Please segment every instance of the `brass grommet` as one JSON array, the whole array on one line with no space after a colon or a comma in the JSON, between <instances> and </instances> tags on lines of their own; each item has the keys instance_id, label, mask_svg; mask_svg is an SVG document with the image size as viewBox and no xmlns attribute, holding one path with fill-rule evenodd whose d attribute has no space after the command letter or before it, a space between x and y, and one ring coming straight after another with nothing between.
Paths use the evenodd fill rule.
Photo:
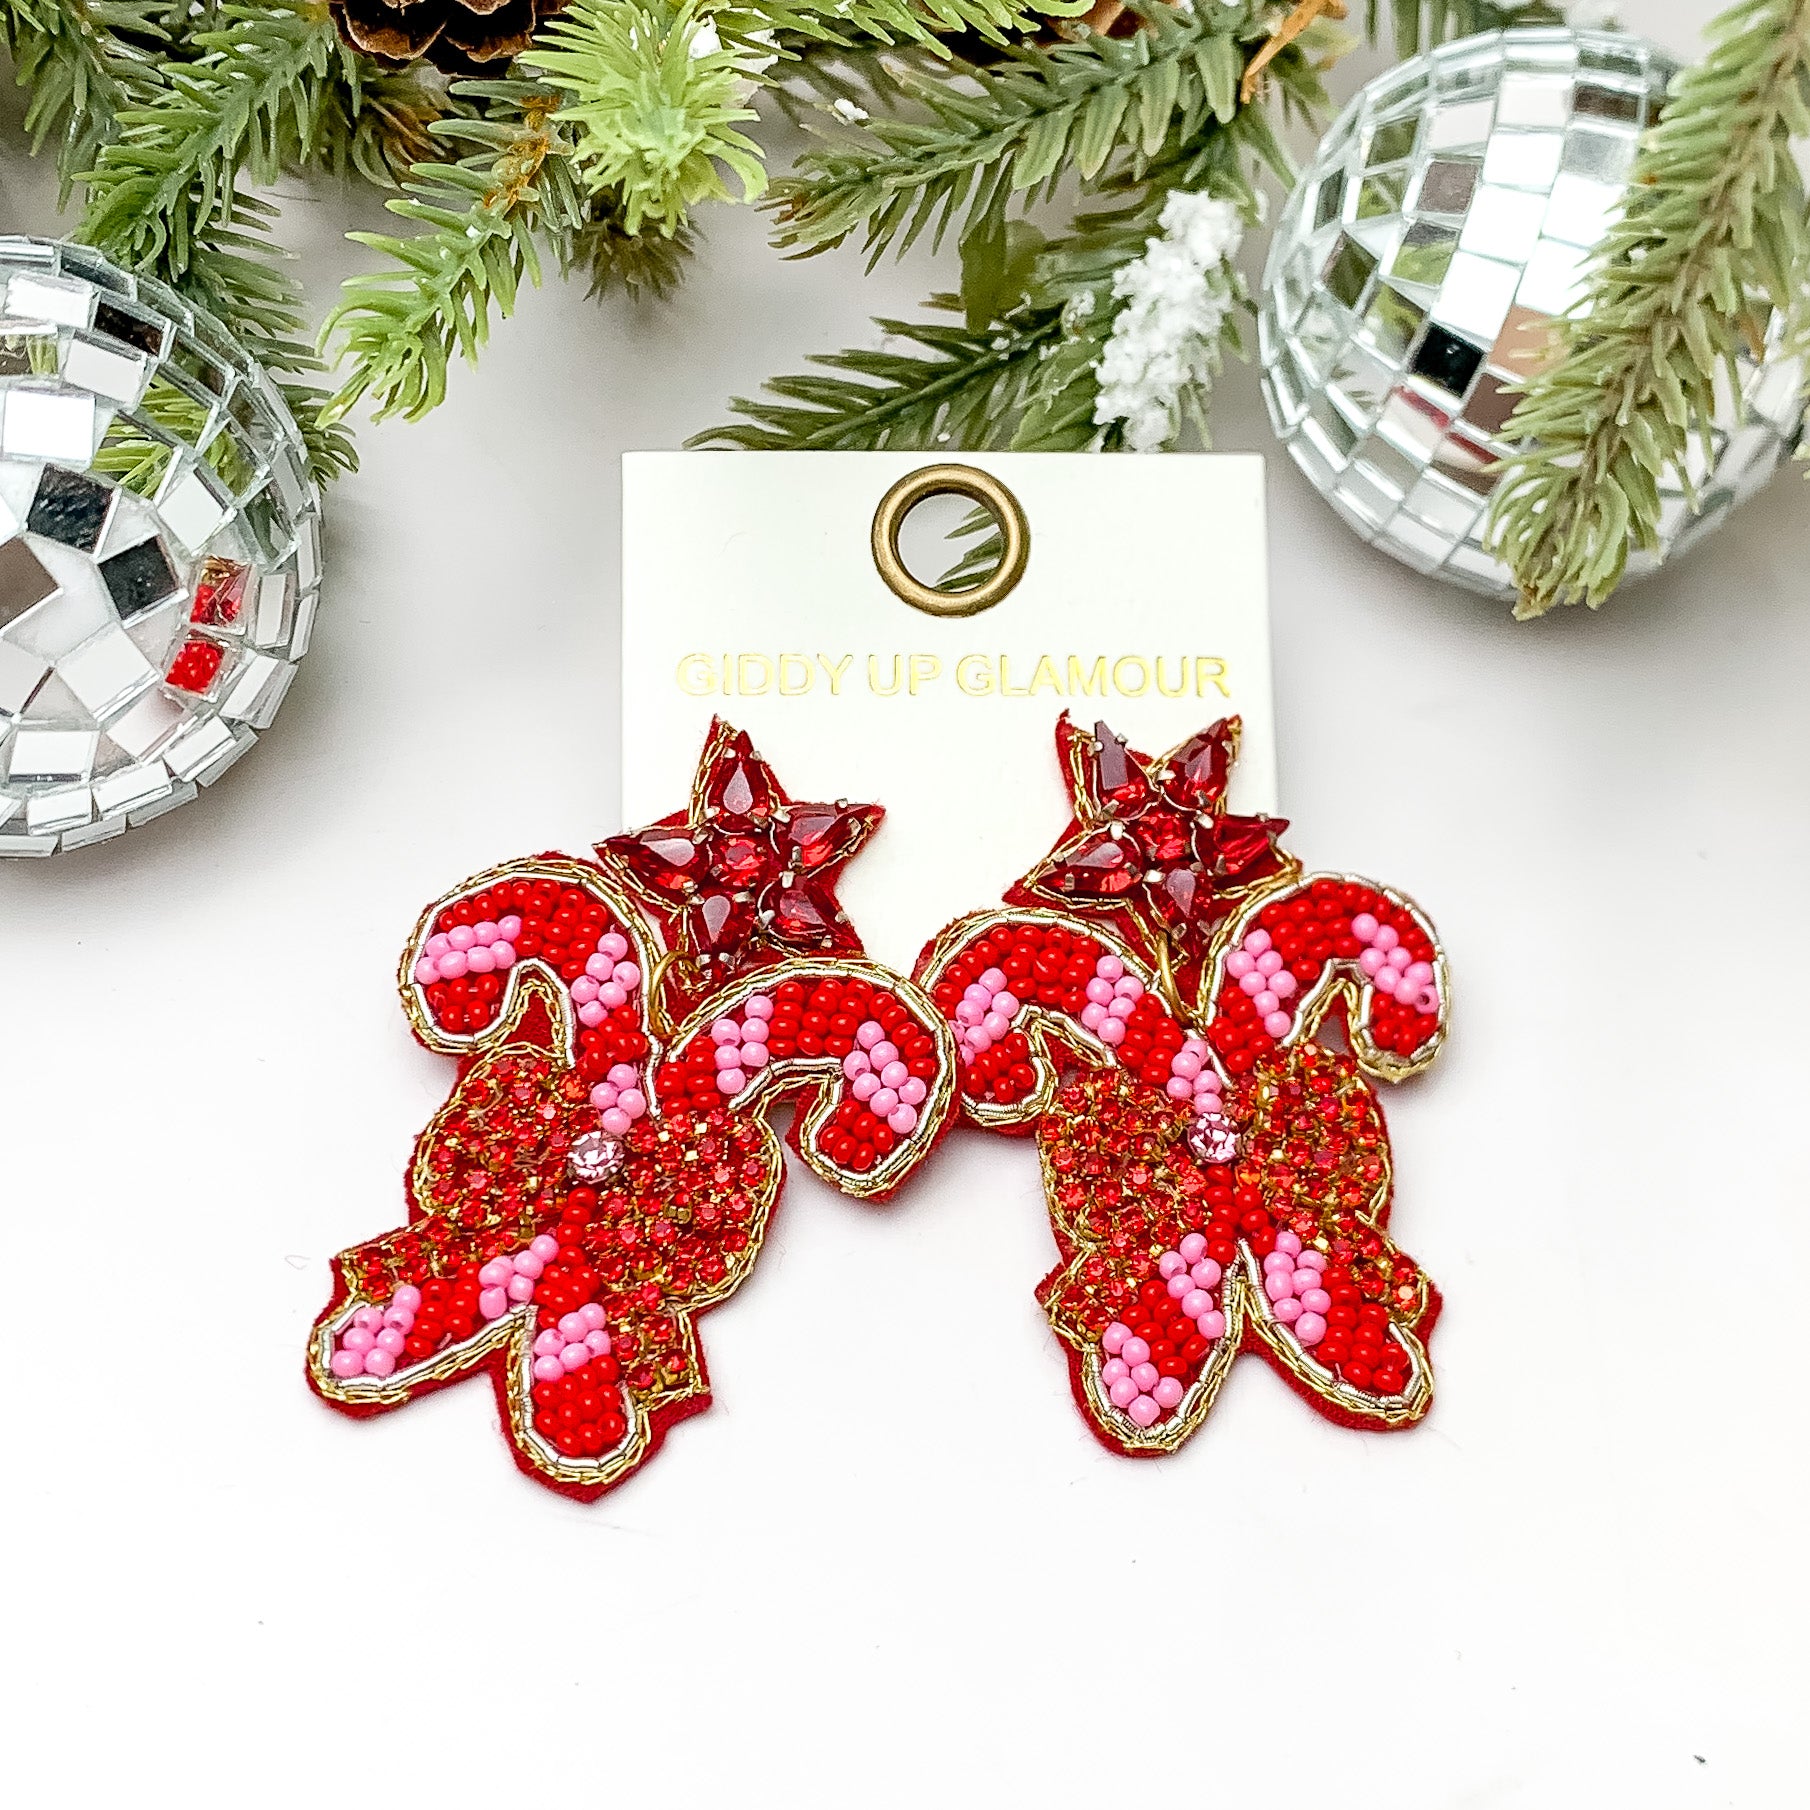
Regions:
<instances>
[{"instance_id":1,"label":"brass grommet","mask_svg":"<svg viewBox=\"0 0 1810 1810\"><path fill-rule=\"evenodd\" d=\"M1028 561L1030 538L1024 511L1014 493L997 478L977 468L958 464L940 464L913 471L893 485L882 498L871 523L872 558L883 581L902 601L928 614L949 618L970 617L996 605L1019 583ZM1003 545L1000 565L979 585L960 591L942 591L922 583L905 568L898 546L901 524L911 509L931 495L960 495L985 507L999 524Z\"/></svg>"}]
</instances>

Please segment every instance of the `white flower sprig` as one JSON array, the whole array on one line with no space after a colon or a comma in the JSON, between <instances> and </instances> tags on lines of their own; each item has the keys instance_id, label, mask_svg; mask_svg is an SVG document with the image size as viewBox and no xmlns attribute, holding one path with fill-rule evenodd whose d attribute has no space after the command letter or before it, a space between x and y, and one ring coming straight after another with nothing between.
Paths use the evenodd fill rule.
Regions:
<instances>
[{"instance_id":1,"label":"white flower sprig","mask_svg":"<svg viewBox=\"0 0 1810 1810\"><path fill-rule=\"evenodd\" d=\"M1096 366L1098 393L1093 420L1104 428L1121 422L1125 446L1136 453L1160 450L1178 435L1183 396L1207 389L1219 361L1219 339L1227 315L1241 297L1240 281L1230 262L1243 238L1244 222L1235 205L1205 193L1174 193L1167 199L1159 218L1160 234L1149 239L1142 255L1116 272L1111 293L1123 302Z\"/></svg>"}]
</instances>

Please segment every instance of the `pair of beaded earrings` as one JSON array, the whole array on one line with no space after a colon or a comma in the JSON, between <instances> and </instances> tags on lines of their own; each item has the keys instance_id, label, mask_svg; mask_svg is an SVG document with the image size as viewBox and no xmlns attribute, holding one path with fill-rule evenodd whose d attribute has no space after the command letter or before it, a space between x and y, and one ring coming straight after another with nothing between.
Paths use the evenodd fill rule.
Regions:
<instances>
[{"instance_id":1,"label":"pair of beaded earrings","mask_svg":"<svg viewBox=\"0 0 1810 1810\"><path fill-rule=\"evenodd\" d=\"M960 919L931 941L909 978L871 963L834 895L839 872L880 824L880 806L793 802L741 732L714 723L685 810L597 846L593 862L546 854L478 873L426 910L404 957L398 983L416 1037L460 1064L450 1097L418 1139L406 1179L409 1223L342 1253L307 1355L311 1386L345 1413L370 1416L483 1370L491 1376L514 1460L531 1478L591 1500L642 1466L673 1424L710 1403L698 1317L737 1289L756 1259L786 1171L768 1111L795 1105L789 1141L810 1170L856 1199L884 1199L922 1165L955 1121L1036 1139L1058 1262L1037 1289L1089 1427L1110 1449L1141 1457L1173 1451L1202 1424L1237 1354L1255 1351L1330 1419L1380 1431L1416 1422L1431 1404L1427 1338L1440 1306L1436 1288L1388 1235L1390 1144L1370 1079L1397 1081L1426 1067L1446 1036L1446 964L1429 922L1402 894L1345 874L1310 874L1278 844L1285 822L1226 811L1238 721L1218 722L1158 760L1136 753L1102 723L1090 735L1062 717L1056 740L1075 815L1051 855L991 908Z\"/></svg>"}]
</instances>

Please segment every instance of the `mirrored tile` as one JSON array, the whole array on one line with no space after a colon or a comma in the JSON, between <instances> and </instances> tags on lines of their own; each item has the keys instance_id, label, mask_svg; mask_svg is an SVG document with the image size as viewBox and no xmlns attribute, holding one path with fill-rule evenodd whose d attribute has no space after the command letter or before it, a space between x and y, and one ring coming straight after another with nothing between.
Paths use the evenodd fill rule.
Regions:
<instances>
[{"instance_id":1,"label":"mirrored tile","mask_svg":"<svg viewBox=\"0 0 1810 1810\"><path fill-rule=\"evenodd\" d=\"M1512 133L1498 135L1492 140L1484 158L1483 179L1488 184L1530 191L1543 195L1548 191L1560 166L1565 140L1559 133Z\"/></svg>"},{"instance_id":2,"label":"mirrored tile","mask_svg":"<svg viewBox=\"0 0 1810 1810\"><path fill-rule=\"evenodd\" d=\"M107 737L135 760L143 760L168 740L186 719L186 706L165 692L157 690L146 693L107 726Z\"/></svg>"},{"instance_id":3,"label":"mirrored tile","mask_svg":"<svg viewBox=\"0 0 1810 1810\"><path fill-rule=\"evenodd\" d=\"M1421 214L1461 216L1469 210L1479 179L1482 164L1467 160L1436 158L1426 165L1418 189L1414 191L1413 207Z\"/></svg>"},{"instance_id":4,"label":"mirrored tile","mask_svg":"<svg viewBox=\"0 0 1810 1810\"><path fill-rule=\"evenodd\" d=\"M72 337L65 351L63 374L67 381L127 407L136 406L148 381L148 366L140 354L112 348L78 334Z\"/></svg>"},{"instance_id":5,"label":"mirrored tile","mask_svg":"<svg viewBox=\"0 0 1810 1810\"><path fill-rule=\"evenodd\" d=\"M51 377L58 372L60 360L60 341L58 329L51 323L0 321L0 377L34 376Z\"/></svg>"},{"instance_id":6,"label":"mirrored tile","mask_svg":"<svg viewBox=\"0 0 1810 1810\"><path fill-rule=\"evenodd\" d=\"M1572 112L1574 96L1572 79L1566 74L1509 73L1503 80L1499 90L1496 116L1498 126L1558 130L1563 128Z\"/></svg>"},{"instance_id":7,"label":"mirrored tile","mask_svg":"<svg viewBox=\"0 0 1810 1810\"><path fill-rule=\"evenodd\" d=\"M1507 263L1520 263L1528 257L1537 242L1546 206L1546 196L1486 185L1479 188L1460 234L1460 246L1468 252Z\"/></svg>"},{"instance_id":8,"label":"mirrored tile","mask_svg":"<svg viewBox=\"0 0 1810 1810\"><path fill-rule=\"evenodd\" d=\"M115 706L155 682L156 671L122 628L111 625L57 664L59 675L94 718L104 718Z\"/></svg>"},{"instance_id":9,"label":"mirrored tile","mask_svg":"<svg viewBox=\"0 0 1810 1810\"><path fill-rule=\"evenodd\" d=\"M32 784L86 779L91 769L99 739L98 732L44 729L21 725L15 731L7 750L9 781Z\"/></svg>"},{"instance_id":10,"label":"mirrored tile","mask_svg":"<svg viewBox=\"0 0 1810 1810\"><path fill-rule=\"evenodd\" d=\"M85 467L95 448L98 416L96 401L92 394L18 386L4 392L4 414L0 418L0 450L13 457L60 461Z\"/></svg>"},{"instance_id":11,"label":"mirrored tile","mask_svg":"<svg viewBox=\"0 0 1810 1810\"><path fill-rule=\"evenodd\" d=\"M1441 107L1432 114L1427 128L1426 147L1435 152L1480 148L1486 143L1494 123L1495 106L1491 97Z\"/></svg>"},{"instance_id":12,"label":"mirrored tile","mask_svg":"<svg viewBox=\"0 0 1810 1810\"><path fill-rule=\"evenodd\" d=\"M1425 317L1425 308L1386 283L1379 287L1363 319L1360 335L1387 359L1398 361L1405 359L1408 348Z\"/></svg>"},{"instance_id":13,"label":"mirrored tile","mask_svg":"<svg viewBox=\"0 0 1810 1810\"><path fill-rule=\"evenodd\" d=\"M218 495L212 485L198 468L191 466L173 474L157 504L165 524L190 553L200 552L230 514L230 504Z\"/></svg>"},{"instance_id":14,"label":"mirrored tile","mask_svg":"<svg viewBox=\"0 0 1810 1810\"><path fill-rule=\"evenodd\" d=\"M1587 291L1589 254L1580 248L1555 240L1541 238L1529 255L1517 294L1518 301L1525 309L1551 316L1564 315Z\"/></svg>"},{"instance_id":15,"label":"mirrored tile","mask_svg":"<svg viewBox=\"0 0 1810 1810\"><path fill-rule=\"evenodd\" d=\"M1464 396L1483 362L1484 348L1435 322L1429 322L1414 351L1410 363L1410 370L1425 382L1457 399Z\"/></svg>"},{"instance_id":16,"label":"mirrored tile","mask_svg":"<svg viewBox=\"0 0 1810 1810\"><path fill-rule=\"evenodd\" d=\"M1624 185L1598 181L1572 172L1561 172L1555 179L1541 229L1544 235L1587 250L1598 245L1622 210Z\"/></svg>"},{"instance_id":17,"label":"mirrored tile","mask_svg":"<svg viewBox=\"0 0 1810 1810\"><path fill-rule=\"evenodd\" d=\"M168 794L173 788L171 777L160 761L128 765L94 784L93 790L97 811L108 814L122 814Z\"/></svg>"},{"instance_id":18,"label":"mirrored tile","mask_svg":"<svg viewBox=\"0 0 1810 1810\"><path fill-rule=\"evenodd\" d=\"M34 695L51 672L50 662L4 639L0 639L0 711L14 717L26 711Z\"/></svg>"},{"instance_id":19,"label":"mirrored tile","mask_svg":"<svg viewBox=\"0 0 1810 1810\"><path fill-rule=\"evenodd\" d=\"M21 271L13 273L6 286L5 313L24 319L55 322L66 326L85 327L90 323L94 302L93 289L85 283L65 280L45 274Z\"/></svg>"},{"instance_id":20,"label":"mirrored tile","mask_svg":"<svg viewBox=\"0 0 1810 1810\"><path fill-rule=\"evenodd\" d=\"M160 541L154 538L127 549L100 563L99 570L122 621L127 621L170 597L178 587L177 575Z\"/></svg>"},{"instance_id":21,"label":"mirrored tile","mask_svg":"<svg viewBox=\"0 0 1810 1810\"><path fill-rule=\"evenodd\" d=\"M1487 348L1494 342L1514 300L1519 276L1516 266L1461 250L1454 258L1432 314L1436 321Z\"/></svg>"},{"instance_id":22,"label":"mirrored tile","mask_svg":"<svg viewBox=\"0 0 1810 1810\"><path fill-rule=\"evenodd\" d=\"M0 630L7 628L22 615L55 593L58 587L55 579L24 541L15 537L0 545Z\"/></svg>"},{"instance_id":23,"label":"mirrored tile","mask_svg":"<svg viewBox=\"0 0 1810 1810\"><path fill-rule=\"evenodd\" d=\"M26 801L26 821L28 830L34 834L48 834L88 823L93 815L93 800L91 790L86 786L70 786L32 795Z\"/></svg>"},{"instance_id":24,"label":"mirrored tile","mask_svg":"<svg viewBox=\"0 0 1810 1810\"><path fill-rule=\"evenodd\" d=\"M1614 184L1618 189L1624 187L1632 171L1638 140L1634 133L1575 126L1566 135L1561 160L1561 170L1590 180Z\"/></svg>"},{"instance_id":25,"label":"mirrored tile","mask_svg":"<svg viewBox=\"0 0 1810 1810\"><path fill-rule=\"evenodd\" d=\"M102 297L97 299L93 323L95 330L154 359L162 354L168 338L168 326L148 311L118 299Z\"/></svg>"},{"instance_id":26,"label":"mirrored tile","mask_svg":"<svg viewBox=\"0 0 1810 1810\"><path fill-rule=\"evenodd\" d=\"M52 541L90 553L98 546L114 503L114 490L81 473L46 465L41 474L27 519L28 531Z\"/></svg>"}]
</instances>

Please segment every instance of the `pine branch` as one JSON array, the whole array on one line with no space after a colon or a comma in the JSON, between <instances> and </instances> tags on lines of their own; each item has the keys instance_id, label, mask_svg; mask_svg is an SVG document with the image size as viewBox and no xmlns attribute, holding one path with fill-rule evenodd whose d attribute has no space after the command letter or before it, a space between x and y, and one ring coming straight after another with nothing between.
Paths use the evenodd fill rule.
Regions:
<instances>
[{"instance_id":1,"label":"pine branch","mask_svg":"<svg viewBox=\"0 0 1810 1810\"><path fill-rule=\"evenodd\" d=\"M1044 51L1017 50L994 68L971 71L975 93L945 82L910 81L929 118L924 123L876 119L861 142L815 152L802 161L803 174L775 185L779 244L808 252L826 249L859 231L873 263L889 248L902 255L928 227L937 245L959 211L967 227L1002 212L1012 194L1027 203L1071 169L1087 184L1109 171L1136 179L1167 146L1188 140L1210 120L1229 121L1236 112L1246 44L1266 35L1252 0L1184 12L1139 0L1145 28L1125 40L1096 37Z\"/></svg>"},{"instance_id":2,"label":"pine branch","mask_svg":"<svg viewBox=\"0 0 1810 1810\"><path fill-rule=\"evenodd\" d=\"M722 169L738 177L744 201L760 195L767 184L759 147L733 125L755 115L737 102L742 78L735 51L725 50L693 0L675 7L664 0L576 0L550 21L522 62L568 98L557 117L573 133L577 172L591 191L616 194L629 234L647 224L668 235L686 223L691 208L705 199L730 199Z\"/></svg>"},{"instance_id":3,"label":"pine branch","mask_svg":"<svg viewBox=\"0 0 1810 1810\"><path fill-rule=\"evenodd\" d=\"M957 325L880 319L875 325L913 350L856 350L814 357L813 363L850 376L807 374L772 379L763 387L779 401L734 399L730 407L745 420L701 433L687 444L733 446L748 450L874 450L939 446L986 447L1005 444L1040 358L1055 344L1061 328L1061 310L1025 306L983 333ZM961 313L960 297L939 294L929 305L942 313Z\"/></svg>"},{"instance_id":4,"label":"pine branch","mask_svg":"<svg viewBox=\"0 0 1810 1810\"><path fill-rule=\"evenodd\" d=\"M1447 41L1504 28L1563 22L1563 7L1540 0L1526 0L1520 4L1494 4L1491 0L1386 0L1396 56L1404 58ZM1380 0L1367 0L1367 28L1373 41L1379 37L1382 25Z\"/></svg>"},{"instance_id":5,"label":"pine branch","mask_svg":"<svg viewBox=\"0 0 1810 1810\"><path fill-rule=\"evenodd\" d=\"M1790 139L1810 135L1810 0L1739 0L1711 24L1706 60L1677 79L1658 123L1642 141L1625 214L1607 235L1590 292L1558 329L1558 360L1532 382L1505 431L1508 438L1534 442L1506 464L1492 510L1489 538L1516 574L1523 617L1577 601L1598 607L1621 580L1630 548L1658 546L1660 476L1681 465L1693 432L1707 441L1719 372L1733 377L1736 352L1774 308L1795 319L1810 281L1810 225Z\"/></svg>"},{"instance_id":6,"label":"pine branch","mask_svg":"<svg viewBox=\"0 0 1810 1810\"><path fill-rule=\"evenodd\" d=\"M327 110L321 91L342 52L323 0L273 0L265 5L225 4L220 9L223 28L190 36L202 59L191 64L165 66L163 84L151 102L119 115L119 137L104 147L89 181L83 238L127 265L153 268L179 285L199 244L232 212L235 185L241 174L260 187L274 181L287 159L312 157L318 123Z\"/></svg>"},{"instance_id":7,"label":"pine branch","mask_svg":"<svg viewBox=\"0 0 1810 1810\"><path fill-rule=\"evenodd\" d=\"M342 48L336 65L320 88L307 146L298 143L285 147L284 164L313 168L340 179L356 174L377 188L400 189L414 164L435 160L440 149L430 129L436 119L470 111L418 68L389 71Z\"/></svg>"},{"instance_id":8,"label":"pine branch","mask_svg":"<svg viewBox=\"0 0 1810 1810\"><path fill-rule=\"evenodd\" d=\"M1073 18L1087 11L1093 0L883 0L758 0L754 5L725 7L713 14L727 42L763 46L775 35L847 49L917 45L948 57L946 38L967 35L998 48L1037 34L1049 18Z\"/></svg>"},{"instance_id":9,"label":"pine branch","mask_svg":"<svg viewBox=\"0 0 1810 1810\"><path fill-rule=\"evenodd\" d=\"M5 0L0 7L0 25L14 63L16 82L31 92L24 123L34 156L54 140L59 181L59 204L66 203L75 184L117 132L120 115L147 102L157 86L156 57L168 48L161 0Z\"/></svg>"},{"instance_id":10,"label":"pine branch","mask_svg":"<svg viewBox=\"0 0 1810 1810\"><path fill-rule=\"evenodd\" d=\"M350 237L390 258L393 267L351 279L322 329L320 343L339 340L339 359L351 368L326 414L338 422L362 397L371 396L377 419L396 413L417 420L443 400L449 363L456 352L472 362L488 336L491 315L508 318L523 280L540 283L539 230L571 243L589 221L589 199L574 172L575 145L557 118L560 97L536 83L513 81L456 83L454 95L484 104L482 117L443 119L430 128L438 141L474 148L456 161L417 165L390 211L429 229L410 238L357 232Z\"/></svg>"}]
</instances>

